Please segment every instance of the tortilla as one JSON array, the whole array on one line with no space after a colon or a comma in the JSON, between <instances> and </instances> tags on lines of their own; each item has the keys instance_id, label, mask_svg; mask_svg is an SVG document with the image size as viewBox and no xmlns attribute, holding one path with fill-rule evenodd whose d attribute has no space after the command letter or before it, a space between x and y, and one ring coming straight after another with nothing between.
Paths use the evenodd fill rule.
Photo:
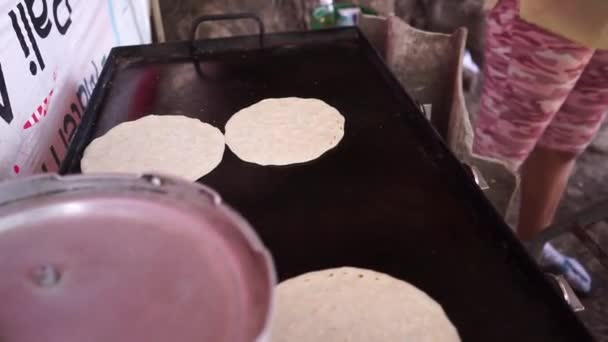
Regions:
<instances>
[{"instance_id":1,"label":"tortilla","mask_svg":"<svg viewBox=\"0 0 608 342\"><path fill-rule=\"evenodd\" d=\"M220 164L225 148L224 138L220 130L208 124L195 119L182 116L166 116L148 115L137 120L123 123L113 128L104 135L90 143L84 153L81 163L81 169L83 173L157 173L177 176L194 181L207 174Z\"/></svg>"},{"instance_id":2,"label":"tortilla","mask_svg":"<svg viewBox=\"0 0 608 342\"><path fill-rule=\"evenodd\" d=\"M307 342L330 341L368 342L410 341L415 342L460 342L458 332L449 320L441 306L426 294L412 285L384 274L356 268L345 267L314 272L302 275L279 284L277 288L277 302L272 338L274 342Z\"/></svg>"},{"instance_id":3,"label":"tortilla","mask_svg":"<svg viewBox=\"0 0 608 342\"><path fill-rule=\"evenodd\" d=\"M242 160L262 165L286 165L307 162L318 158L324 153L338 145L344 135L345 118L334 108L322 101L317 99L292 98L266 99L239 111L230 118L225 127L226 142L230 149Z\"/></svg>"}]
</instances>

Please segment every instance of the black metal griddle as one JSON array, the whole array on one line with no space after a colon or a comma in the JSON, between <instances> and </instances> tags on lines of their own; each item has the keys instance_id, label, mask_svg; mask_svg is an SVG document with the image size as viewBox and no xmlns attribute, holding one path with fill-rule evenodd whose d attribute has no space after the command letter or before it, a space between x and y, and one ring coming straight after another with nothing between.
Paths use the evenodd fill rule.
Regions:
<instances>
[{"instance_id":1,"label":"black metal griddle","mask_svg":"<svg viewBox=\"0 0 608 342\"><path fill-rule=\"evenodd\" d=\"M224 199L250 221L274 256L280 280L310 271L347 265L374 269L405 280L424 290L441 303L465 341L499 342L530 341L587 341L593 339L571 310L548 283L511 232L432 128L368 42L356 28L313 32L272 34L264 36L262 48L258 36L115 48L108 59L61 169L62 173L77 173L82 152L89 142L118 124L148 114L181 114L201 119L222 129L230 116L240 109L263 99L290 96L320 98L336 108L346 117L345 136L338 146L315 161L287 167L264 167L240 161L228 148L219 167L200 180L218 191Z\"/></svg>"}]
</instances>

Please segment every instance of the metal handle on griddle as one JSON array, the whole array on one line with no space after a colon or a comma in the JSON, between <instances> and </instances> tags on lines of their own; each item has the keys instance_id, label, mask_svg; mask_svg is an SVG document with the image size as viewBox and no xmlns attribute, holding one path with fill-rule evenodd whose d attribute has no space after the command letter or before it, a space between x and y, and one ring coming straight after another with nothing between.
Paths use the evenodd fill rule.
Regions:
<instances>
[{"instance_id":1,"label":"metal handle on griddle","mask_svg":"<svg viewBox=\"0 0 608 342\"><path fill-rule=\"evenodd\" d=\"M256 14L252 13L238 13L234 14L205 15L197 18L194 22L193 27L191 33L191 41L194 41L196 38L196 34L200 25L205 22L214 21L234 20L247 19L251 19L256 21L258 25L259 29L259 36L260 48L262 48L264 44L264 39L265 27L262 21Z\"/></svg>"},{"instance_id":2,"label":"metal handle on griddle","mask_svg":"<svg viewBox=\"0 0 608 342\"><path fill-rule=\"evenodd\" d=\"M565 301L567 302L574 312L580 312L585 310L585 307L563 275L557 275L549 273L545 274L549 278L562 294Z\"/></svg>"},{"instance_id":3,"label":"metal handle on griddle","mask_svg":"<svg viewBox=\"0 0 608 342\"><path fill-rule=\"evenodd\" d=\"M545 244L551 240L565 233L573 233L579 240L604 267L608 269L608 255L596 241L587 233L587 228L598 222L607 221L608 217L608 200L605 200L583 210L574 216L562 222L551 225L538 234L536 238L527 244L530 252L534 258L539 259ZM563 278L556 278L554 277L565 299L574 311L583 311L584 307L574 292Z\"/></svg>"}]
</instances>

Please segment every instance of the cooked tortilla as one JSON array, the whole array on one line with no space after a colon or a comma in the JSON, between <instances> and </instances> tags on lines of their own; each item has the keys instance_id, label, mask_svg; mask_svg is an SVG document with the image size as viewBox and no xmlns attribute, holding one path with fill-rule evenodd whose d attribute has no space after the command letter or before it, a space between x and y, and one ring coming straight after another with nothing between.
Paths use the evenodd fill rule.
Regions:
<instances>
[{"instance_id":1,"label":"cooked tortilla","mask_svg":"<svg viewBox=\"0 0 608 342\"><path fill-rule=\"evenodd\" d=\"M222 159L225 147L224 137L220 130L208 124L195 119L182 116L166 116L148 115L137 120L123 123L113 128L104 135L91 142L84 152L81 164L82 173L157 173L177 176L194 181L207 174L220 164Z\"/></svg>"},{"instance_id":2,"label":"cooked tortilla","mask_svg":"<svg viewBox=\"0 0 608 342\"><path fill-rule=\"evenodd\" d=\"M230 118L225 127L226 142L232 152L244 161L264 165L286 165L307 162L318 158L326 152L338 145L344 134L345 118L334 108L319 99L292 98L266 99L239 111Z\"/></svg>"},{"instance_id":3,"label":"cooked tortilla","mask_svg":"<svg viewBox=\"0 0 608 342\"><path fill-rule=\"evenodd\" d=\"M347 267L308 273L285 281L277 286L277 303L272 338L274 342L307 342L330 341L368 342L461 342L458 333L439 304L426 294L412 285L384 274L368 270Z\"/></svg>"}]
</instances>

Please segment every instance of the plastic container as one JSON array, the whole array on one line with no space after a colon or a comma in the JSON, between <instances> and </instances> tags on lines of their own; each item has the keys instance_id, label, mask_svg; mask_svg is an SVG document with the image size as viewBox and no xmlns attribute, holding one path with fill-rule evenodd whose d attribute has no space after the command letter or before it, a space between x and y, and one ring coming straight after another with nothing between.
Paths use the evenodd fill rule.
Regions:
<instances>
[{"instance_id":1,"label":"plastic container","mask_svg":"<svg viewBox=\"0 0 608 342\"><path fill-rule=\"evenodd\" d=\"M3 342L130 341L194 341L269 342L268 331L272 308L272 293L276 280L271 257L247 222L222 202L216 193L201 185L159 176L79 176L43 176L0 184L0 297L3 303L0 307L1 337Z\"/></svg>"},{"instance_id":2,"label":"plastic container","mask_svg":"<svg viewBox=\"0 0 608 342\"><path fill-rule=\"evenodd\" d=\"M337 18L335 10L333 0L320 0L317 6L313 8L312 12L311 25L312 29L321 29L335 27Z\"/></svg>"}]
</instances>

